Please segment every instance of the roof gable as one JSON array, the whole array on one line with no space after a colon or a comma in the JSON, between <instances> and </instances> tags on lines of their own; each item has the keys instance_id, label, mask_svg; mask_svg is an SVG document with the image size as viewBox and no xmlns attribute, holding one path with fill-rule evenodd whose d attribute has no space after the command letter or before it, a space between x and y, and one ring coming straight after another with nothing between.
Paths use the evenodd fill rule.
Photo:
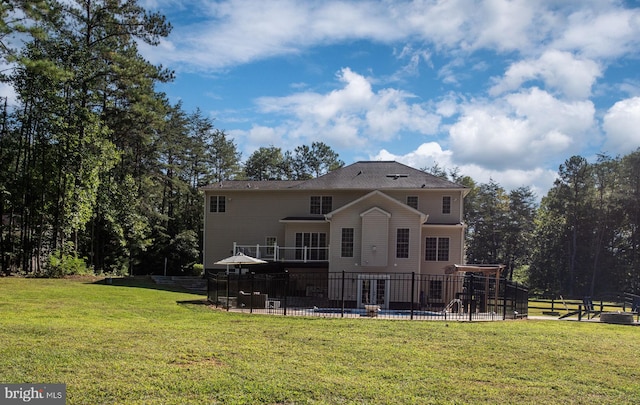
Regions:
<instances>
[{"instance_id":1,"label":"roof gable","mask_svg":"<svg viewBox=\"0 0 640 405\"><path fill-rule=\"evenodd\" d=\"M349 208L363 201L371 198L374 196L380 196L391 202L399 207L403 209L414 213L420 217L422 222L426 222L428 215L425 214L395 199L377 190L375 190L367 194L325 215L325 219L329 220L336 214Z\"/></svg>"}]
</instances>

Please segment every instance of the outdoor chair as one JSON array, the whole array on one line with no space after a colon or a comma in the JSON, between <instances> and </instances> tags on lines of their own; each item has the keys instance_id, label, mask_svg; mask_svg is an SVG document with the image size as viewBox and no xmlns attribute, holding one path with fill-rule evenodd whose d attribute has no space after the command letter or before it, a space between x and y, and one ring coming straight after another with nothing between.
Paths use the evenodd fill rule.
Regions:
<instances>
[{"instance_id":1,"label":"outdoor chair","mask_svg":"<svg viewBox=\"0 0 640 405\"><path fill-rule=\"evenodd\" d=\"M583 303L585 314L587 315L587 319L593 318L601 312L599 311L595 311L592 298L588 296L587 296L583 298Z\"/></svg>"}]
</instances>

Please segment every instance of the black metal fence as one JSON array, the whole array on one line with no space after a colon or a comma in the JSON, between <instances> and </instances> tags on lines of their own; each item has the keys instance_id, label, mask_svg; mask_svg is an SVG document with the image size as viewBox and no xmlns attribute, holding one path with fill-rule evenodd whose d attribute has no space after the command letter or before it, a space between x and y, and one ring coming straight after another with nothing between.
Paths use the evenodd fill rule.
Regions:
<instances>
[{"instance_id":1,"label":"black metal fence","mask_svg":"<svg viewBox=\"0 0 640 405\"><path fill-rule=\"evenodd\" d=\"M528 306L528 290L524 285L503 279L472 274L458 275L421 275L413 273L389 274L338 272L334 273L305 271L262 274L207 273L207 295L210 302L227 309L255 313L268 313L284 315L339 317L367 316L397 319L498 320L526 317Z\"/></svg>"}]
</instances>

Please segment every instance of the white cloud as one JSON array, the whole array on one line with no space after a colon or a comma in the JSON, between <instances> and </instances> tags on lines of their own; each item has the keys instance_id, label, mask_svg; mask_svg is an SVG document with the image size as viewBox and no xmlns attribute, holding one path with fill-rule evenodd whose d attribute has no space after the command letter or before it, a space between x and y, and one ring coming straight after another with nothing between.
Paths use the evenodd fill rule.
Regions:
<instances>
[{"instance_id":1,"label":"white cloud","mask_svg":"<svg viewBox=\"0 0 640 405\"><path fill-rule=\"evenodd\" d=\"M387 140L394 138L402 130L423 134L433 134L437 131L440 120L438 116L430 112L421 104L407 102L412 97L403 92L395 89L384 89L377 93L376 101L366 113L366 119L367 131L370 135Z\"/></svg>"},{"instance_id":2,"label":"white cloud","mask_svg":"<svg viewBox=\"0 0 640 405\"><path fill-rule=\"evenodd\" d=\"M459 111L458 100L458 96L452 93L449 93L440 99L437 103L436 107L436 111L440 116L445 117L450 117L454 115Z\"/></svg>"},{"instance_id":3,"label":"white cloud","mask_svg":"<svg viewBox=\"0 0 640 405\"><path fill-rule=\"evenodd\" d=\"M521 91L521 92L507 95L505 99L518 117L525 117L529 121L533 131L538 134L545 134L556 131L572 138L574 143L582 146L595 129L595 108L591 100L579 101L565 101L554 97L547 92L536 88Z\"/></svg>"},{"instance_id":4,"label":"white cloud","mask_svg":"<svg viewBox=\"0 0 640 405\"><path fill-rule=\"evenodd\" d=\"M605 143L605 152L613 154L625 154L635 151L640 145L640 97L633 97L615 103L608 111L604 117L603 122L603 127L607 135L607 140Z\"/></svg>"},{"instance_id":5,"label":"white cloud","mask_svg":"<svg viewBox=\"0 0 640 405\"><path fill-rule=\"evenodd\" d=\"M261 113L287 116L288 134L298 137L316 139L320 137L343 147L364 147L368 140L387 141L394 139L402 132L430 135L437 132L440 120L439 116L431 112L429 107L418 102L412 102L415 97L411 94L392 88L386 88L376 91L372 88L371 80L344 67L337 76L343 86L325 94L310 92L302 92L283 97L264 97L256 100Z\"/></svg>"},{"instance_id":6,"label":"white cloud","mask_svg":"<svg viewBox=\"0 0 640 405\"><path fill-rule=\"evenodd\" d=\"M458 161L472 163L493 169L511 167L522 169L529 169L544 164L552 158L569 154L588 143L595 132L594 107L590 101L578 102L564 102L539 89L533 89L509 95L503 99L491 102L483 101L475 101L463 106L463 112L457 122L450 128L450 144Z\"/></svg>"},{"instance_id":7,"label":"white cloud","mask_svg":"<svg viewBox=\"0 0 640 405\"><path fill-rule=\"evenodd\" d=\"M281 132L274 128L268 127L255 125L247 132L246 137L249 144L271 145L276 146L281 146L273 142L280 139Z\"/></svg>"},{"instance_id":8,"label":"white cloud","mask_svg":"<svg viewBox=\"0 0 640 405\"><path fill-rule=\"evenodd\" d=\"M369 80L362 76L353 72L347 67L337 74L338 80L344 83L344 87L332 91L325 95L311 92L296 93L290 96L280 97L263 97L257 101L263 113L278 113L293 114L303 119L312 119L317 122L323 124L337 115L344 112L356 113L365 109L373 104L374 94Z\"/></svg>"},{"instance_id":9,"label":"white cloud","mask_svg":"<svg viewBox=\"0 0 640 405\"><path fill-rule=\"evenodd\" d=\"M569 53L550 49L537 59L517 61L508 68L503 77L490 90L491 95L497 95L520 88L526 81L537 80L543 81L546 87L557 91L564 96L571 99L583 99L590 96L592 87L595 82L602 74L601 69L597 63L591 60L578 58Z\"/></svg>"},{"instance_id":10,"label":"white cloud","mask_svg":"<svg viewBox=\"0 0 640 405\"><path fill-rule=\"evenodd\" d=\"M445 84L454 85L458 85L459 83L458 71L465 66L465 62L466 62L464 58L456 57L458 58L454 58L440 68L437 73L438 78Z\"/></svg>"},{"instance_id":11,"label":"white cloud","mask_svg":"<svg viewBox=\"0 0 640 405\"><path fill-rule=\"evenodd\" d=\"M180 68L189 68L197 70L218 70L239 64L272 57L299 53L309 47L334 43L351 39L369 39L387 44L406 36L399 20L390 17L383 4L376 2L362 2L354 3L338 1L312 2L301 2L293 0L261 1L230 0L226 1L210 1L199 5L202 14L195 25L177 27L161 48L155 49L142 45L141 50L154 63L169 61L173 64L185 64Z\"/></svg>"},{"instance_id":12,"label":"white cloud","mask_svg":"<svg viewBox=\"0 0 640 405\"><path fill-rule=\"evenodd\" d=\"M404 155L397 155L390 152L385 149L380 150L378 153L369 157L370 160L380 161L385 160L394 160L405 164L415 168L428 168L432 167L436 164L440 167L446 169L454 169L453 159L452 161L453 153L448 150L443 150L441 146L436 142L430 142L419 145L417 149Z\"/></svg>"},{"instance_id":13,"label":"white cloud","mask_svg":"<svg viewBox=\"0 0 640 405\"><path fill-rule=\"evenodd\" d=\"M538 20L538 14L546 11L529 0L517 0L513 1L501 0L482 1L477 7L470 8L467 16L474 26L475 36L471 36L473 49L488 48L503 51L525 49L533 44L536 37L535 25Z\"/></svg>"},{"instance_id":14,"label":"white cloud","mask_svg":"<svg viewBox=\"0 0 640 405\"><path fill-rule=\"evenodd\" d=\"M614 91L619 92L626 94L632 97L640 96L640 80L634 79L625 79L623 83L618 84L618 88L614 89Z\"/></svg>"},{"instance_id":15,"label":"white cloud","mask_svg":"<svg viewBox=\"0 0 640 405\"><path fill-rule=\"evenodd\" d=\"M509 169L499 170L490 170L480 166L474 165L464 165L459 167L460 173L469 176L478 183L488 183L493 180L508 192L520 187L528 187L537 195L538 200L544 196L552 186L557 176L557 172L553 170L541 168L535 168L528 170Z\"/></svg>"},{"instance_id":16,"label":"white cloud","mask_svg":"<svg viewBox=\"0 0 640 405\"><path fill-rule=\"evenodd\" d=\"M433 68L433 64L431 60L431 52L427 49L413 49L412 45L406 43L403 48L396 55L397 59L402 60L408 60L407 64L404 66L390 78L390 81L401 81L408 77L415 77L420 75L420 68L423 63L432 68Z\"/></svg>"},{"instance_id":17,"label":"white cloud","mask_svg":"<svg viewBox=\"0 0 640 405\"><path fill-rule=\"evenodd\" d=\"M586 4L586 7L580 7L572 12L565 18L564 25L557 25L557 37L551 42L550 46L557 49L574 51L590 58L615 58L630 52L634 53L640 43L640 10L636 8L625 9L618 7L619 2L608 2L595 1Z\"/></svg>"},{"instance_id":18,"label":"white cloud","mask_svg":"<svg viewBox=\"0 0 640 405\"><path fill-rule=\"evenodd\" d=\"M456 49L466 51L472 51L484 48L495 49L499 52L533 48L539 36L544 35L549 29L545 15L552 13L538 3L525 0L508 1L504 0L489 0L485 1L469 0L451 0L435 2L414 1L395 7L400 12L389 15L403 20L403 26L411 27L407 34L432 43L440 50Z\"/></svg>"},{"instance_id":19,"label":"white cloud","mask_svg":"<svg viewBox=\"0 0 640 405\"><path fill-rule=\"evenodd\" d=\"M503 167L521 159L527 155L525 151L530 135L530 130L526 119L508 117L504 112L493 112L480 106L467 109L466 113L450 128L450 136L451 146L458 158L466 162L473 162L491 167ZM530 161L529 165L535 163Z\"/></svg>"},{"instance_id":20,"label":"white cloud","mask_svg":"<svg viewBox=\"0 0 640 405\"><path fill-rule=\"evenodd\" d=\"M521 187L529 187L540 198L544 196L553 183L557 176L556 171L540 168L534 168L529 170L509 169L488 169L482 166L471 164L459 164L453 151L444 149L436 142L422 143L416 150L400 155L394 154L384 149L380 150L377 154L370 156L370 160L391 160L400 162L419 169L432 167L436 164L446 171L457 170L459 174L469 176L478 183L487 183L493 180L508 191Z\"/></svg>"},{"instance_id":21,"label":"white cloud","mask_svg":"<svg viewBox=\"0 0 640 405\"><path fill-rule=\"evenodd\" d=\"M423 49L413 56L407 68L411 70L420 58L429 59L430 49L442 52L467 53L483 49L493 50L501 53L514 51L526 55L542 54L545 49L558 49L590 57L609 57L625 53L638 46L640 35L639 11L635 9L624 9L616 2L597 1L563 4L525 0L453 0L436 2L414 1L373 1L351 2L342 1L304 2L292 0L248 0L207 1L190 4L191 10L184 10L185 4L148 0L150 5L157 4L158 9L173 7L183 13L190 11L198 16L193 24L177 26L170 37L159 48L141 47L146 57L154 63L164 62L182 68L201 70L219 70L235 65L273 57L300 53L309 48L355 40L369 40L377 43L397 45L404 42L406 49Z\"/></svg>"},{"instance_id":22,"label":"white cloud","mask_svg":"<svg viewBox=\"0 0 640 405\"><path fill-rule=\"evenodd\" d=\"M234 129L226 132L229 138L233 140L235 144L240 146L240 150L244 159L248 158L251 154L261 147L268 147L272 146L281 148L285 150L289 149L284 136L283 129L280 127L271 127L260 125L254 125L246 130Z\"/></svg>"},{"instance_id":23,"label":"white cloud","mask_svg":"<svg viewBox=\"0 0 640 405\"><path fill-rule=\"evenodd\" d=\"M155 63L161 62L184 69L207 70L217 70L261 59L299 53L310 47L332 44L347 40L367 39L380 43L391 44L398 41L427 41L446 48L457 46L467 38L488 37L484 42L494 44L500 37L496 29L481 19L470 21L475 14L474 2L464 1L452 1L434 5L421 2L346 2L342 1L302 2L291 0L257 1L230 0L226 1L202 1L191 6L200 14L194 24L175 27L173 34L156 49L143 44L139 45L146 58ZM496 17L492 20L510 21L513 15ZM496 30L495 34L477 35L486 30ZM523 15L512 10L510 14ZM513 7L524 7L523 3ZM512 27L519 27L515 21ZM468 32L472 29L480 32Z\"/></svg>"}]
</instances>

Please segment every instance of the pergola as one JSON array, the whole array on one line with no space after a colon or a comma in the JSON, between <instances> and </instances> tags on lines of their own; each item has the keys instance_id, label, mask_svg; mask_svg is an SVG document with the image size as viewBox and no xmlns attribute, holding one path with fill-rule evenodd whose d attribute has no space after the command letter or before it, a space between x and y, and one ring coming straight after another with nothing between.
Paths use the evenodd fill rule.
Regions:
<instances>
[{"instance_id":1,"label":"pergola","mask_svg":"<svg viewBox=\"0 0 640 405\"><path fill-rule=\"evenodd\" d=\"M500 274L507 266L503 264L468 264L462 265L455 264L445 267L445 274L451 274L459 272L463 272L482 273L485 277L485 291L489 291L489 278L491 275L495 275L496 284L495 293L495 302L497 306L499 295L499 282ZM485 307L482 312L486 312L486 307L487 303L485 299Z\"/></svg>"}]
</instances>

